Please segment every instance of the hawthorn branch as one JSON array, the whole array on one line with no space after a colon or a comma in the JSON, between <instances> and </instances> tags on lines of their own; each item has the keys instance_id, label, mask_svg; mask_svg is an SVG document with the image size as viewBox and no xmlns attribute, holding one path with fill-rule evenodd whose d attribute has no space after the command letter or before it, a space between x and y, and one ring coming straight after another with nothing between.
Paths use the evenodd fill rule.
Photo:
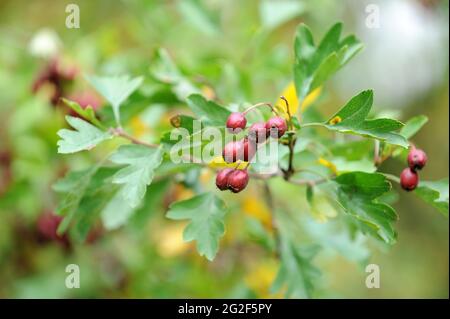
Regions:
<instances>
[{"instance_id":1,"label":"hawthorn branch","mask_svg":"<svg viewBox=\"0 0 450 319\"><path fill-rule=\"evenodd\" d=\"M295 145L295 139L291 139L289 146L290 151L289 162L289 166L288 170L283 170L268 174L250 173L249 172L249 176L255 179L266 181L274 177L283 177L287 181L293 184L300 185L315 185L326 181L328 179L324 178L317 180L292 180L290 177L297 171L294 169L292 164L293 160L293 149ZM156 148L160 146L159 145L146 142L138 139L127 133L121 128L110 128L110 132L115 136L119 136L128 140L135 144L141 145L152 148ZM203 161L192 156L182 158L187 161L187 162L205 167L214 171L220 170L220 168L211 167L209 163Z\"/></svg>"}]
</instances>

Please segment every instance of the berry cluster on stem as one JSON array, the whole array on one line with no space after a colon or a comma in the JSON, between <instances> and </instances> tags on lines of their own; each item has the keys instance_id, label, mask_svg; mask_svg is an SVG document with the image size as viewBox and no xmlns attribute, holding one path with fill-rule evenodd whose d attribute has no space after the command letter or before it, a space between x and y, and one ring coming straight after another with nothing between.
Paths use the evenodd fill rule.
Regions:
<instances>
[{"instance_id":1,"label":"berry cluster on stem","mask_svg":"<svg viewBox=\"0 0 450 319\"><path fill-rule=\"evenodd\" d=\"M409 153L407 159L408 167L403 170L400 176L400 183L403 189L407 191L411 191L415 189L419 182L418 170L421 170L425 166L427 161L427 157L426 153L422 150L417 148L413 145L412 145Z\"/></svg>"}]
</instances>

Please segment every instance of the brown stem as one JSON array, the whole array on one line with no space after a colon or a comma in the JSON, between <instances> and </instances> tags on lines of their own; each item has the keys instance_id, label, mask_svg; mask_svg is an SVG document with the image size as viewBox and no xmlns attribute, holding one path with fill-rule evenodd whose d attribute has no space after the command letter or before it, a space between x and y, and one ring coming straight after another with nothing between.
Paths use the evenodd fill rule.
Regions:
<instances>
[{"instance_id":1,"label":"brown stem","mask_svg":"<svg viewBox=\"0 0 450 319\"><path fill-rule=\"evenodd\" d=\"M295 170L293 166L294 149L296 141L296 139L292 137L290 138L289 147L289 163L287 172L288 176L287 177L289 178L294 174Z\"/></svg>"},{"instance_id":2,"label":"brown stem","mask_svg":"<svg viewBox=\"0 0 450 319\"><path fill-rule=\"evenodd\" d=\"M119 127L120 128L111 128L110 131L113 135L121 137L127 139L132 142L132 143L141 145L152 148L158 148L159 146L160 145L150 143L143 141L140 140L132 136L124 131L123 128Z\"/></svg>"},{"instance_id":3,"label":"brown stem","mask_svg":"<svg viewBox=\"0 0 450 319\"><path fill-rule=\"evenodd\" d=\"M256 108L263 106L268 106L275 115L279 115L278 114L274 108L271 103L263 102L262 102L251 106L244 111L243 114L244 115L245 115L249 112Z\"/></svg>"},{"instance_id":4,"label":"brown stem","mask_svg":"<svg viewBox=\"0 0 450 319\"><path fill-rule=\"evenodd\" d=\"M283 96L280 96L280 100L281 99L285 102L288 116L289 130L292 130L293 129L292 120L292 116L290 112L290 108L288 100Z\"/></svg>"},{"instance_id":5,"label":"brown stem","mask_svg":"<svg viewBox=\"0 0 450 319\"><path fill-rule=\"evenodd\" d=\"M381 164L380 151L380 144L379 140L375 140L374 143L374 162L375 166L379 166Z\"/></svg>"}]
</instances>

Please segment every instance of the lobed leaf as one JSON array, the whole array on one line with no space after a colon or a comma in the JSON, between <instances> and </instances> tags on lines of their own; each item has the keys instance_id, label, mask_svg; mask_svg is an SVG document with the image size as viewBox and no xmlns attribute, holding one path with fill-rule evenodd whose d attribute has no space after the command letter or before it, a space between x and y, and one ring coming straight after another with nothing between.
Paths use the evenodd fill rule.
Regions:
<instances>
[{"instance_id":1,"label":"lobed leaf","mask_svg":"<svg viewBox=\"0 0 450 319\"><path fill-rule=\"evenodd\" d=\"M381 196L386 193L391 189L391 185L383 174L377 173L352 172L338 176L335 180L338 185L337 198L345 211L351 216L358 227L363 233L367 233L390 244L395 243L397 235L393 227L392 223L398 219L397 215L393 208L388 205L377 200Z\"/></svg>"},{"instance_id":2,"label":"lobed leaf","mask_svg":"<svg viewBox=\"0 0 450 319\"><path fill-rule=\"evenodd\" d=\"M231 112L225 108L215 103L216 102L206 100L202 95L198 94L191 94L187 99L187 104L197 117L201 121L213 126L222 126L226 123L227 119Z\"/></svg>"},{"instance_id":3,"label":"lobed leaf","mask_svg":"<svg viewBox=\"0 0 450 319\"><path fill-rule=\"evenodd\" d=\"M120 164L126 164L127 166L119 170L113 177L113 183L122 185L121 194L122 198L133 208L137 206L144 196L148 185L152 182L154 175L154 170L162 163L162 152L161 148L152 149L142 145L129 144L127 145L122 145L110 158L113 163Z\"/></svg>"},{"instance_id":4,"label":"lobed leaf","mask_svg":"<svg viewBox=\"0 0 450 319\"><path fill-rule=\"evenodd\" d=\"M93 76L87 76L85 77L88 82L110 103L113 109L114 115L118 126L120 126L120 107L125 100L141 85L143 81L143 77L130 78L130 75L123 75L121 76L111 76L107 77Z\"/></svg>"},{"instance_id":5,"label":"lobed leaf","mask_svg":"<svg viewBox=\"0 0 450 319\"><path fill-rule=\"evenodd\" d=\"M197 249L200 255L205 256L208 260L212 261L217 254L220 237L222 237L225 231L223 220L227 210L224 202L212 193L204 193L186 200L177 202L170 205L169 210L166 215L168 218L176 220L190 220L190 222L184 230L183 237L186 242L194 240L197 242Z\"/></svg>"},{"instance_id":6,"label":"lobed leaf","mask_svg":"<svg viewBox=\"0 0 450 319\"><path fill-rule=\"evenodd\" d=\"M342 28L342 24L338 23L331 27L317 47L314 44L313 37L310 31L306 25L300 24L297 30L294 47L294 51L296 59L294 66L294 77L297 94L299 101L303 101L307 95L320 86L341 68L363 48L362 44L353 36L349 36L340 41Z\"/></svg>"},{"instance_id":7,"label":"lobed leaf","mask_svg":"<svg viewBox=\"0 0 450 319\"><path fill-rule=\"evenodd\" d=\"M93 125L81 119L74 117L70 116L66 116L67 121L75 130L62 129L57 132L58 136L62 138L57 142L58 148L58 153L65 154L73 153L85 150L89 150L105 140L112 138L112 135L99 129Z\"/></svg>"},{"instance_id":8,"label":"lobed leaf","mask_svg":"<svg viewBox=\"0 0 450 319\"><path fill-rule=\"evenodd\" d=\"M426 202L430 204L434 207L445 216L449 217L448 216L449 210L449 183L448 178L437 181L420 181L419 186L415 191L415 195L416 194Z\"/></svg>"},{"instance_id":9,"label":"lobed leaf","mask_svg":"<svg viewBox=\"0 0 450 319\"><path fill-rule=\"evenodd\" d=\"M89 104L86 108L82 108L77 102L69 100L65 98L62 98L62 102L72 109L74 111L79 115L96 126L100 128L104 128L100 122L96 117L94 109Z\"/></svg>"},{"instance_id":10,"label":"lobed leaf","mask_svg":"<svg viewBox=\"0 0 450 319\"><path fill-rule=\"evenodd\" d=\"M324 126L331 130L349 134L353 134L376 139L390 144L397 145L407 148L409 145L405 137L400 134L395 132L396 131L403 127L403 123L396 120L383 118L377 119L366 119L371 109L373 101L373 93L371 90L367 90L360 93L354 97L343 107L326 122L322 124L315 124L320 126Z\"/></svg>"},{"instance_id":11,"label":"lobed leaf","mask_svg":"<svg viewBox=\"0 0 450 319\"><path fill-rule=\"evenodd\" d=\"M280 238L281 262L280 268L270 291L275 292L281 290L285 284L287 288L285 293L286 297L303 298L311 298L314 290L314 282L320 275L320 271L312 264L312 260L321 248L317 245L309 245L301 246L295 245L292 241L288 239L286 235L281 234Z\"/></svg>"}]
</instances>

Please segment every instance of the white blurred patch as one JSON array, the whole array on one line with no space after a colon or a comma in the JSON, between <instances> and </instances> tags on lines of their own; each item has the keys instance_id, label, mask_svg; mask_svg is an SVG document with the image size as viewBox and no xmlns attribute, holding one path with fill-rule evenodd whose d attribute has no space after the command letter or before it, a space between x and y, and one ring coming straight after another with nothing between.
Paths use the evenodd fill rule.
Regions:
<instances>
[{"instance_id":1,"label":"white blurred patch","mask_svg":"<svg viewBox=\"0 0 450 319\"><path fill-rule=\"evenodd\" d=\"M28 49L31 55L42 58L50 58L56 56L59 52L62 46L62 42L57 34L54 30L47 28L42 28L35 33L29 43Z\"/></svg>"},{"instance_id":2,"label":"white blurred patch","mask_svg":"<svg viewBox=\"0 0 450 319\"><path fill-rule=\"evenodd\" d=\"M335 81L346 97L364 89L373 88L375 92L375 102L376 106L401 108L421 97L436 85L445 79L445 75L448 68L448 33L447 29L448 17L441 12L427 8L415 1L391 0L378 0L374 1L352 1L352 14L356 16L356 34L365 45L364 51L341 72ZM366 24L367 14L365 7L370 4L376 4L379 9L380 28L368 28Z\"/></svg>"}]
</instances>

